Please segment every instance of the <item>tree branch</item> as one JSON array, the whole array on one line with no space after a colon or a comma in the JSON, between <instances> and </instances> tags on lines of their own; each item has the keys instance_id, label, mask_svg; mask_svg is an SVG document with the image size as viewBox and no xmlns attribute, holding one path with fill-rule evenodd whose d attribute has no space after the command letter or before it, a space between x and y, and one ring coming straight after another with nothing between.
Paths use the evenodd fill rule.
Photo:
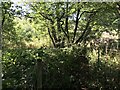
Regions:
<instances>
[{"instance_id":1,"label":"tree branch","mask_svg":"<svg viewBox=\"0 0 120 90\"><path fill-rule=\"evenodd\" d=\"M39 13L41 16L50 21L53 23L54 21L46 15L43 13Z\"/></svg>"},{"instance_id":2,"label":"tree branch","mask_svg":"<svg viewBox=\"0 0 120 90\"><path fill-rule=\"evenodd\" d=\"M80 9L79 7L77 11L76 23L75 24L74 35L72 43L74 43L75 38L78 26L79 21L79 17Z\"/></svg>"},{"instance_id":3,"label":"tree branch","mask_svg":"<svg viewBox=\"0 0 120 90\"><path fill-rule=\"evenodd\" d=\"M63 8L63 12L61 16L59 17L57 17L60 22L63 17L64 17L65 13L65 10Z\"/></svg>"},{"instance_id":4,"label":"tree branch","mask_svg":"<svg viewBox=\"0 0 120 90\"><path fill-rule=\"evenodd\" d=\"M3 17L2 15L2 19L3 18L2 20L1 27L2 29L5 21L5 14L7 13L6 8L4 14L2 10Z\"/></svg>"},{"instance_id":5,"label":"tree branch","mask_svg":"<svg viewBox=\"0 0 120 90\"><path fill-rule=\"evenodd\" d=\"M92 10L91 12L87 11L83 11L80 15L79 18L80 19L84 13L92 13L96 12Z\"/></svg>"},{"instance_id":6,"label":"tree branch","mask_svg":"<svg viewBox=\"0 0 120 90\"><path fill-rule=\"evenodd\" d=\"M69 41L69 37L68 24L68 1L66 4L66 12L65 25L65 31L68 33L66 35L68 39L68 42L71 42Z\"/></svg>"},{"instance_id":7,"label":"tree branch","mask_svg":"<svg viewBox=\"0 0 120 90\"><path fill-rule=\"evenodd\" d=\"M92 16L93 16L97 13L95 12L91 14L90 13L89 19L83 32L81 36L76 40L75 44L77 44L77 43L82 41L84 36L88 29L89 25L90 25Z\"/></svg>"},{"instance_id":8,"label":"tree branch","mask_svg":"<svg viewBox=\"0 0 120 90\"><path fill-rule=\"evenodd\" d=\"M37 14L39 14L44 18L52 22L54 21L45 14L45 13L40 12ZM31 4L30 4L32 8L33 6L33 9L37 11L37 10L38 9L34 8L38 6L34 6ZM51 16L50 14L49 16Z\"/></svg>"},{"instance_id":9,"label":"tree branch","mask_svg":"<svg viewBox=\"0 0 120 90\"><path fill-rule=\"evenodd\" d=\"M62 22L61 27L63 32L67 38L68 40L69 38L69 37L67 33L66 32L65 33L66 29L64 30L62 26L64 23L65 22L61 21Z\"/></svg>"},{"instance_id":10,"label":"tree branch","mask_svg":"<svg viewBox=\"0 0 120 90\"><path fill-rule=\"evenodd\" d=\"M54 46L55 48L56 45L52 36L48 27L48 33L51 39Z\"/></svg>"}]
</instances>

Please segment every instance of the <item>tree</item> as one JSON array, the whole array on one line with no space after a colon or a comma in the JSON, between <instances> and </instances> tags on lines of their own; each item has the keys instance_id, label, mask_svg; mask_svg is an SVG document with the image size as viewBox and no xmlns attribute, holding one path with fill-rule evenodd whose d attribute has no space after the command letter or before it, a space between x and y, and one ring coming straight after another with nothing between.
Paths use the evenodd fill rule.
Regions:
<instances>
[{"instance_id":1,"label":"tree","mask_svg":"<svg viewBox=\"0 0 120 90\"><path fill-rule=\"evenodd\" d=\"M45 24L45 25L48 29L48 33L50 37L54 47L63 47L75 44L82 43L83 40L87 40L87 37L92 35L89 33L101 33L106 30L100 31L96 31L100 29L99 28L103 27L103 29L108 29L108 31L110 31L109 29L113 27L112 23L115 19L116 17L117 16L113 14L117 11L113 11L112 8L115 8L115 4L113 3L86 3L72 3L64 2L61 2L57 3L31 3L30 6L34 13L34 17L30 16L28 17L34 18L38 17L39 18L44 19L46 23ZM104 16L100 13L103 13L107 16ZM108 19L110 15L111 19ZM111 27L109 26L112 25ZM98 18L99 16L100 18ZM99 19L101 18L101 20ZM114 16L111 16L112 15Z\"/></svg>"},{"instance_id":2,"label":"tree","mask_svg":"<svg viewBox=\"0 0 120 90\"><path fill-rule=\"evenodd\" d=\"M101 40L101 36L105 32L111 34L108 38L113 35L119 35L119 29L118 25L119 17L119 3L96 3L80 2L72 3L68 2L48 3L39 2L35 3L25 3L25 7L30 10L24 10L23 6L15 5L14 7L12 2L4 2L2 4L3 10L2 26L4 42L2 60L3 58L3 87L6 88L14 87L15 88L32 88L36 89L48 87L54 87L58 88L65 87L81 88L83 86L81 85L90 84L86 86L90 86L95 87L95 86L102 87L108 87L107 85L111 86L111 85L115 88L119 88L119 75L115 73L119 73L119 64L117 61L115 62L118 66L112 67L113 64L111 62L115 61L112 57L106 62L107 57L104 58L103 56L115 57L115 54L111 55L107 53L107 56L104 52L103 48L106 44ZM109 43L110 40L108 40L107 45L111 48L114 44L110 45L113 41ZM88 62L94 60L95 66ZM51 49L51 42L54 45L52 45L55 49ZM89 76L88 74L88 70L91 70ZM94 45L91 47L92 40ZM48 49L46 49L44 45L46 45ZM88 76L92 77L92 81ZM84 79L89 78L89 81ZM116 70L113 68L118 67ZM65 48L69 46L71 48ZM88 63L90 65L90 69L89 67ZM36 43L38 46L37 48ZM98 60L98 62L95 61ZM119 55L118 58L119 60ZM101 77L103 78L98 78Z\"/></svg>"}]
</instances>

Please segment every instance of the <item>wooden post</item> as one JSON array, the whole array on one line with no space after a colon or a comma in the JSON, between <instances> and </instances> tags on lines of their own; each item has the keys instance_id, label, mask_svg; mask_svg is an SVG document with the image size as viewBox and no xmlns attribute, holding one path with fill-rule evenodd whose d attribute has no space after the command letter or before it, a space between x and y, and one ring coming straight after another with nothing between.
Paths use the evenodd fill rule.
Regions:
<instances>
[{"instance_id":1,"label":"wooden post","mask_svg":"<svg viewBox=\"0 0 120 90\"><path fill-rule=\"evenodd\" d=\"M42 90L42 60L38 59L37 62L36 68L37 66L36 70L36 74L37 78L36 76L37 82L37 90Z\"/></svg>"}]
</instances>

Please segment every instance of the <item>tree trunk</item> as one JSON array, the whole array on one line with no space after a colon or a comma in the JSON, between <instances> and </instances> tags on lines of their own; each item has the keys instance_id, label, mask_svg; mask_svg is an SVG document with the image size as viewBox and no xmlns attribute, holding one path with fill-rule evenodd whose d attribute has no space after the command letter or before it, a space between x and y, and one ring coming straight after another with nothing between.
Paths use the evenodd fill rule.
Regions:
<instances>
[{"instance_id":1,"label":"tree trunk","mask_svg":"<svg viewBox=\"0 0 120 90\"><path fill-rule=\"evenodd\" d=\"M2 29L4 21L5 17L6 16L2 16L2 6L0 1L0 9L1 7L0 12L0 90L2 90L2 35L3 27Z\"/></svg>"},{"instance_id":2,"label":"tree trunk","mask_svg":"<svg viewBox=\"0 0 120 90\"><path fill-rule=\"evenodd\" d=\"M37 90L42 90L42 61L38 59L37 62L36 68L37 66L36 70L36 74L37 78L36 76L37 82Z\"/></svg>"}]
</instances>

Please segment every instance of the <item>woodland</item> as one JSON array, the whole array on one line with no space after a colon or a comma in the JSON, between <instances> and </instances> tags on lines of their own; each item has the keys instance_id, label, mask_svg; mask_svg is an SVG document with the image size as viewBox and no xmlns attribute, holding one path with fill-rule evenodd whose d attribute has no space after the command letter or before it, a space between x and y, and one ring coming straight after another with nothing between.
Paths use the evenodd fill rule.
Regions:
<instances>
[{"instance_id":1,"label":"woodland","mask_svg":"<svg viewBox=\"0 0 120 90\"><path fill-rule=\"evenodd\" d=\"M2 2L1 5L2 15L0 18L1 22L0 37L0 42L3 42L0 46L0 50L2 50L2 90L30 90L59 89L64 90L68 89L79 90L120 90L120 2L22 2L18 4L11 2Z\"/></svg>"}]
</instances>

